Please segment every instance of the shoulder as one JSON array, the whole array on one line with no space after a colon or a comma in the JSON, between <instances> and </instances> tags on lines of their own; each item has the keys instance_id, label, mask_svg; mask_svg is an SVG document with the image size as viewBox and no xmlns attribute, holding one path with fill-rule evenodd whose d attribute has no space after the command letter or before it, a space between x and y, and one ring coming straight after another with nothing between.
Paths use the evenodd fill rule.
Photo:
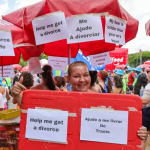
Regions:
<instances>
[{"instance_id":1,"label":"shoulder","mask_svg":"<svg viewBox=\"0 0 150 150\"><path fill-rule=\"evenodd\" d=\"M150 83L146 85L145 90L150 90Z\"/></svg>"},{"instance_id":2,"label":"shoulder","mask_svg":"<svg viewBox=\"0 0 150 150\"><path fill-rule=\"evenodd\" d=\"M30 89L33 90L37 90L35 89L39 90L43 90L43 86L41 84L37 84L37 85L31 87Z\"/></svg>"}]
</instances>

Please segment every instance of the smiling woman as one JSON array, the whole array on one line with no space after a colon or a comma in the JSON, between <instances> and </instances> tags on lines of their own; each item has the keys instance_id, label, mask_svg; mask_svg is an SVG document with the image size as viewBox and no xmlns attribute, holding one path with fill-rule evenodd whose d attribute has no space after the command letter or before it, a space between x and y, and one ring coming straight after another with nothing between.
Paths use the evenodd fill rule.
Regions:
<instances>
[{"instance_id":1,"label":"smiling woman","mask_svg":"<svg viewBox=\"0 0 150 150\"><path fill-rule=\"evenodd\" d=\"M73 91L84 92L88 92L89 90L90 85L91 83L91 79L89 73L88 67L84 62L78 61L73 63L69 66L68 70L69 80L72 86L73 90Z\"/></svg>"}]
</instances>

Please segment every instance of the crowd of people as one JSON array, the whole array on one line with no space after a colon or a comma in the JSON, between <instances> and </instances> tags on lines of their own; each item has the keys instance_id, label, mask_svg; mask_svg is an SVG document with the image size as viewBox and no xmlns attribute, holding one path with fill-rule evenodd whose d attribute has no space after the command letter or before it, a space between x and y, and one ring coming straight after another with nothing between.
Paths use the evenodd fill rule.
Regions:
<instances>
[{"instance_id":1,"label":"crowd of people","mask_svg":"<svg viewBox=\"0 0 150 150\"><path fill-rule=\"evenodd\" d=\"M135 94L141 96L143 103L143 118L142 122L143 126L138 131L138 135L142 140L142 150L146 149L145 148L145 144L147 137L147 131L150 131L150 83L149 85L150 79L150 69L144 70L146 69L136 68L134 69L130 68L126 68L123 70L117 69L112 72L108 71L102 70L98 72L96 71L89 71L87 65L83 62L79 61L73 63L69 66L68 71L63 77L59 76L53 77L53 71L51 65L44 65L42 68L43 72L36 76L32 76L29 72L23 72L18 76L16 72L14 79L9 83L12 83L10 87L6 88L1 85L1 79L0 82L0 95L3 99L3 108L7 109L5 102L10 99L10 94L13 98L13 104L17 103L19 109L22 104L22 94L26 89L31 90L48 90L59 91L90 92L102 93L123 94ZM7 84L7 80L5 79L5 80Z\"/></svg>"}]
</instances>

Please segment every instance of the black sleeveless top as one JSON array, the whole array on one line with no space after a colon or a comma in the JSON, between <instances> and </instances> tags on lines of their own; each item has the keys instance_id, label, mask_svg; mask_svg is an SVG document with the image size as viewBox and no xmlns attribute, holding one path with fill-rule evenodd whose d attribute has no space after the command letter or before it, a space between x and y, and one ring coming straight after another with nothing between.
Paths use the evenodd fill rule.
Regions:
<instances>
[{"instance_id":1,"label":"black sleeveless top","mask_svg":"<svg viewBox=\"0 0 150 150\"><path fill-rule=\"evenodd\" d=\"M106 93L104 88L98 83L99 87L100 86L102 93Z\"/></svg>"}]
</instances>

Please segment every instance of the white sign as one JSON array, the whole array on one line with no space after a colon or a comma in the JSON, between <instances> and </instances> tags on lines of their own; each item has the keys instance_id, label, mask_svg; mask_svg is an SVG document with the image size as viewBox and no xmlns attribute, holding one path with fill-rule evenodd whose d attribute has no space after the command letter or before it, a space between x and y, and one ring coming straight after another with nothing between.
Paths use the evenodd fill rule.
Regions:
<instances>
[{"instance_id":1,"label":"white sign","mask_svg":"<svg viewBox=\"0 0 150 150\"><path fill-rule=\"evenodd\" d=\"M0 66L0 77L9 77L13 78L14 76L14 72L13 65L10 65L6 66L2 66L4 67Z\"/></svg>"},{"instance_id":2,"label":"white sign","mask_svg":"<svg viewBox=\"0 0 150 150\"><path fill-rule=\"evenodd\" d=\"M48 59L48 64L51 65L54 70L66 71L67 67L68 58L62 57L55 57L49 56Z\"/></svg>"},{"instance_id":3,"label":"white sign","mask_svg":"<svg viewBox=\"0 0 150 150\"><path fill-rule=\"evenodd\" d=\"M45 15L41 17L35 18L32 22L34 33L36 42L36 46L37 45L43 44L60 40L69 38L68 37L68 34L66 22L64 13L62 12L57 12L55 13L51 13L47 15Z\"/></svg>"},{"instance_id":4,"label":"white sign","mask_svg":"<svg viewBox=\"0 0 150 150\"><path fill-rule=\"evenodd\" d=\"M39 57L33 57L28 60L29 64L29 71L32 75L35 74L41 73L44 71L41 69L40 60L39 62Z\"/></svg>"},{"instance_id":5,"label":"white sign","mask_svg":"<svg viewBox=\"0 0 150 150\"><path fill-rule=\"evenodd\" d=\"M0 56L15 56L14 50L12 42L12 38L11 33L10 31L0 31Z\"/></svg>"},{"instance_id":6,"label":"white sign","mask_svg":"<svg viewBox=\"0 0 150 150\"><path fill-rule=\"evenodd\" d=\"M81 121L81 125L80 140L90 141L103 142L108 143L125 144L125 145L127 144L128 128L128 111L117 111L111 112L88 109L84 109L83 107L82 112Z\"/></svg>"},{"instance_id":7,"label":"white sign","mask_svg":"<svg viewBox=\"0 0 150 150\"><path fill-rule=\"evenodd\" d=\"M101 20L101 17L96 15L84 15L82 16L74 16L67 18L66 17L67 27L68 25L69 38L67 39L67 43L69 44L73 43L77 43L91 41L102 40L103 38L103 32Z\"/></svg>"},{"instance_id":8,"label":"white sign","mask_svg":"<svg viewBox=\"0 0 150 150\"><path fill-rule=\"evenodd\" d=\"M44 110L32 109L28 109L27 118L26 133L25 137L28 138L42 140L58 142L66 143L67 141L67 134L68 116L68 111L59 111L57 112Z\"/></svg>"},{"instance_id":9,"label":"white sign","mask_svg":"<svg viewBox=\"0 0 150 150\"><path fill-rule=\"evenodd\" d=\"M114 16L109 16L107 17L106 18L105 33L105 42L118 44L123 45L125 45L125 35L126 25L126 21L122 19L118 18Z\"/></svg>"},{"instance_id":10,"label":"white sign","mask_svg":"<svg viewBox=\"0 0 150 150\"><path fill-rule=\"evenodd\" d=\"M90 55L91 65L92 67L104 65L111 64L111 59L109 53L110 52L106 52L104 53L103 53L95 55Z\"/></svg>"}]
</instances>

